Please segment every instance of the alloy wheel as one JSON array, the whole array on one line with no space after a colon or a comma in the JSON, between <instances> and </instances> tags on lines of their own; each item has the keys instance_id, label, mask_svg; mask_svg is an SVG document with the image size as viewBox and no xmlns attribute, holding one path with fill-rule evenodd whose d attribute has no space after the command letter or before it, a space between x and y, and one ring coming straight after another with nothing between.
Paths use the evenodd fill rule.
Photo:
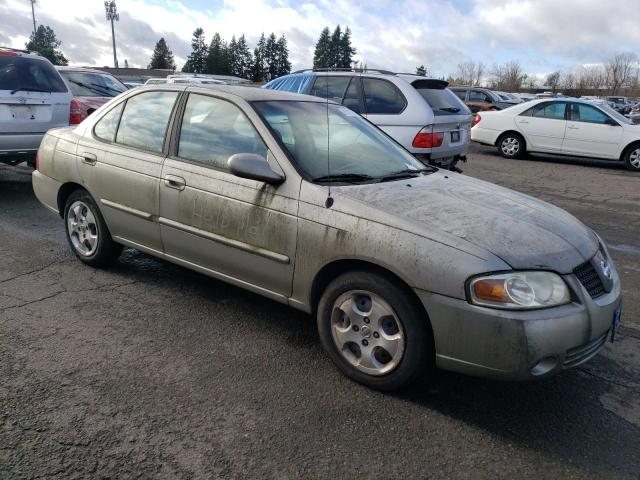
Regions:
<instances>
[{"instance_id":1,"label":"alloy wheel","mask_svg":"<svg viewBox=\"0 0 640 480\"><path fill-rule=\"evenodd\" d=\"M70 206L67 218L67 226L70 239L75 250L81 255L86 256L90 256L95 252L98 245L98 229L95 217L87 204L81 201L76 201Z\"/></svg>"},{"instance_id":2,"label":"alloy wheel","mask_svg":"<svg viewBox=\"0 0 640 480\"><path fill-rule=\"evenodd\" d=\"M507 137L502 141L501 148L502 152L506 155L512 157L518 153L520 149L520 143L518 139L513 137Z\"/></svg>"},{"instance_id":3,"label":"alloy wheel","mask_svg":"<svg viewBox=\"0 0 640 480\"><path fill-rule=\"evenodd\" d=\"M635 169L636 169L640 170L640 148L638 148L630 153L629 156L629 164Z\"/></svg>"}]
</instances>

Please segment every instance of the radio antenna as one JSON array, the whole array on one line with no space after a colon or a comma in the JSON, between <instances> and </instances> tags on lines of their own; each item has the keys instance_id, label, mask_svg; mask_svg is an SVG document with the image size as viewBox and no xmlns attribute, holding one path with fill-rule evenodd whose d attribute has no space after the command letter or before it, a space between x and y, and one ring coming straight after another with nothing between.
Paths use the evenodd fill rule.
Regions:
<instances>
[{"instance_id":1,"label":"radio antenna","mask_svg":"<svg viewBox=\"0 0 640 480\"><path fill-rule=\"evenodd\" d=\"M328 74L325 78L326 102L325 101L326 108L327 142L327 176L330 177L331 173L330 162L330 133L329 100L329 89L328 85L330 76L329 78ZM328 195L325 204L325 208L331 208L334 202L334 200L331 195L331 179L329 178L328 186Z\"/></svg>"}]
</instances>

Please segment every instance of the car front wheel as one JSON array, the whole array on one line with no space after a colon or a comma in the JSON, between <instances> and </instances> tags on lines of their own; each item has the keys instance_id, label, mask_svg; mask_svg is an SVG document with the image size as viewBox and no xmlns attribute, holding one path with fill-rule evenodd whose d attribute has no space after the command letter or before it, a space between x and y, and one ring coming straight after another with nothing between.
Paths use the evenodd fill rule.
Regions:
<instances>
[{"instance_id":1,"label":"car front wheel","mask_svg":"<svg viewBox=\"0 0 640 480\"><path fill-rule=\"evenodd\" d=\"M122 246L114 242L99 210L91 196L84 190L76 190L69 197L65 205L64 218L66 226L66 234L68 242L76 256L84 263L96 267L105 267L111 265L122 252Z\"/></svg>"},{"instance_id":2,"label":"car front wheel","mask_svg":"<svg viewBox=\"0 0 640 480\"><path fill-rule=\"evenodd\" d=\"M521 135L514 133L506 133L500 137L497 143L500 154L505 158L514 159L522 158L525 150L525 143L523 138Z\"/></svg>"},{"instance_id":3,"label":"car front wheel","mask_svg":"<svg viewBox=\"0 0 640 480\"><path fill-rule=\"evenodd\" d=\"M351 378L370 387L382 390L393 390L405 387L428 372L433 362L433 343L428 319L410 295L396 283L377 273L363 271L344 274L329 284L322 296L318 307L317 318L319 335L324 348L332 360L341 371Z\"/></svg>"}]
</instances>

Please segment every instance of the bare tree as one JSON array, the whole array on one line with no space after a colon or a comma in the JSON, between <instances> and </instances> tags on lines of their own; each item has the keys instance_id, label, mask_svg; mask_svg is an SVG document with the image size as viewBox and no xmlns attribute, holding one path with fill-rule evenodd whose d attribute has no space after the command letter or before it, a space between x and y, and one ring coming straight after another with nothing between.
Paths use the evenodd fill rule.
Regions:
<instances>
[{"instance_id":1,"label":"bare tree","mask_svg":"<svg viewBox=\"0 0 640 480\"><path fill-rule=\"evenodd\" d=\"M518 61L510 61L500 65L494 65L491 71L491 81L492 87L499 90L512 91L516 91L521 88L527 77Z\"/></svg>"},{"instance_id":2,"label":"bare tree","mask_svg":"<svg viewBox=\"0 0 640 480\"><path fill-rule=\"evenodd\" d=\"M634 68L638 61L637 56L632 53L618 53L609 59L605 64L605 68L608 86L610 87L612 95L616 95L621 87L628 85L628 82L632 79Z\"/></svg>"},{"instance_id":3,"label":"bare tree","mask_svg":"<svg viewBox=\"0 0 640 480\"><path fill-rule=\"evenodd\" d=\"M557 90L560 83L561 75L560 71L556 71L548 75L546 80L546 84L550 87L551 87L553 93L555 94L556 90Z\"/></svg>"},{"instance_id":4,"label":"bare tree","mask_svg":"<svg viewBox=\"0 0 640 480\"><path fill-rule=\"evenodd\" d=\"M480 85L484 72L484 66L482 62L467 61L457 65L455 73L450 78L452 83L468 85Z\"/></svg>"}]
</instances>

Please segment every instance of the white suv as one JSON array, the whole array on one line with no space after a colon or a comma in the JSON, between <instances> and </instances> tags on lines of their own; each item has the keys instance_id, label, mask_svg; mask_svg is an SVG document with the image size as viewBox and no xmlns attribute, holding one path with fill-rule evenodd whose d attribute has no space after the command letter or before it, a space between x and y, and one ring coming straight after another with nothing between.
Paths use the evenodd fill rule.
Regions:
<instances>
[{"instance_id":1,"label":"white suv","mask_svg":"<svg viewBox=\"0 0 640 480\"><path fill-rule=\"evenodd\" d=\"M327 71L303 70L272 80L264 88L312 95L328 99L341 104L360 114L379 127L424 163L457 170L456 163L464 158L470 143L471 112L461 100L448 88L448 82L410 74L398 74L382 70L349 70Z\"/></svg>"},{"instance_id":2,"label":"white suv","mask_svg":"<svg viewBox=\"0 0 640 480\"><path fill-rule=\"evenodd\" d=\"M42 137L46 131L53 127L68 126L70 121L70 105L73 97L60 75L47 58L25 51L0 47L0 162L13 165L26 161L33 166Z\"/></svg>"}]
</instances>

